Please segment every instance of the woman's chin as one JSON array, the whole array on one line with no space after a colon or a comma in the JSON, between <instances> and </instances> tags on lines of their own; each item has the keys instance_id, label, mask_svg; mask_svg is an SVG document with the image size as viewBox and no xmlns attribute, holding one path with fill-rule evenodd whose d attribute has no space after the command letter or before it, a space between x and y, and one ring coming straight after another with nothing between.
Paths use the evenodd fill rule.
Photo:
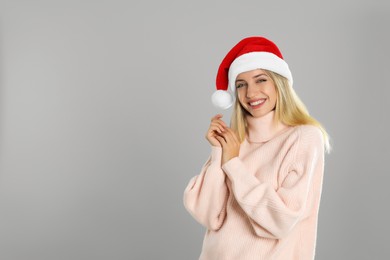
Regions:
<instances>
[{"instance_id":1,"label":"woman's chin","mask_svg":"<svg viewBox=\"0 0 390 260\"><path fill-rule=\"evenodd\" d=\"M272 112L272 110L270 111L260 111L256 110L258 111L248 111L248 112L252 117L256 118L260 118L265 116L271 112Z\"/></svg>"}]
</instances>

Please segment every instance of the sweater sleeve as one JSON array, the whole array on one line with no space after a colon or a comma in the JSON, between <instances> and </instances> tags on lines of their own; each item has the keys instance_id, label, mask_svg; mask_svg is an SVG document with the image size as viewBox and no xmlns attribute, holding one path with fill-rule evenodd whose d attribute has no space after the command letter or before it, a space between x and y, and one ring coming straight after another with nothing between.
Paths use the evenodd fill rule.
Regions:
<instances>
[{"instance_id":1,"label":"sweater sleeve","mask_svg":"<svg viewBox=\"0 0 390 260\"><path fill-rule=\"evenodd\" d=\"M183 199L186 210L202 225L211 230L218 230L222 225L226 215L226 207L228 195L228 189L225 182L226 176L221 167L221 162L222 148L218 147L212 146L211 155L202 168L200 174L192 178L185 189Z\"/></svg>"},{"instance_id":2,"label":"sweater sleeve","mask_svg":"<svg viewBox=\"0 0 390 260\"><path fill-rule=\"evenodd\" d=\"M308 199L310 189L312 185L321 185L320 182L313 184L312 179L315 174L323 174L323 159L324 155L323 146L323 138L319 129L312 127L305 127L300 133L299 137L294 145L292 161L287 164L287 167L280 167L287 173L278 173L286 176L277 189L267 182L262 182L253 175L248 172L241 159L237 157L230 160L222 166L228 177L231 181L233 194L241 207L247 215L254 230L258 236L263 237L277 239L285 237L303 217L305 212L309 212L312 205L316 200ZM321 189L321 187L313 187L316 189Z\"/></svg>"}]
</instances>

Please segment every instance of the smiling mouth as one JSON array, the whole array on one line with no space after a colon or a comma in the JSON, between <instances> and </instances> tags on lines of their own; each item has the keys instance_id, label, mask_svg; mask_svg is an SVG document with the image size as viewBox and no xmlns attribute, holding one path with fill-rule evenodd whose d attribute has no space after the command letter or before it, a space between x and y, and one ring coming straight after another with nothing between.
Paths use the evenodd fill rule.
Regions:
<instances>
[{"instance_id":1,"label":"smiling mouth","mask_svg":"<svg viewBox=\"0 0 390 260\"><path fill-rule=\"evenodd\" d=\"M251 107L255 107L260 105L264 103L266 100L267 99L261 99L251 102L249 102L249 104Z\"/></svg>"}]
</instances>

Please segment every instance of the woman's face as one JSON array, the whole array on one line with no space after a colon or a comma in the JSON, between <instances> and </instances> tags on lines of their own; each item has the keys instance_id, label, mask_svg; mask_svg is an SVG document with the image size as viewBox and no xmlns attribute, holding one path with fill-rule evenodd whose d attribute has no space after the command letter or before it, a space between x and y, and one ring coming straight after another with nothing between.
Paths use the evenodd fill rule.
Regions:
<instances>
[{"instance_id":1,"label":"woman's face","mask_svg":"<svg viewBox=\"0 0 390 260\"><path fill-rule=\"evenodd\" d=\"M256 118L261 117L267 114L274 109L276 105L277 95L276 89L274 83L270 77L266 74L264 70L258 69L241 73L237 76L235 84L238 97L239 101L246 111Z\"/></svg>"}]
</instances>

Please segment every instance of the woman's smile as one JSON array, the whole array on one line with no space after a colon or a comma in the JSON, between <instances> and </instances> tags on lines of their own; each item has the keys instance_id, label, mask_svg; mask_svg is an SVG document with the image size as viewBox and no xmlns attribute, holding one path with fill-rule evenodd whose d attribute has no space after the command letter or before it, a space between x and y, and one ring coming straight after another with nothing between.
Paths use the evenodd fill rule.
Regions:
<instances>
[{"instance_id":1,"label":"woman's smile","mask_svg":"<svg viewBox=\"0 0 390 260\"><path fill-rule=\"evenodd\" d=\"M251 108L254 109L260 108L265 102L267 100L264 98L260 98L262 99L257 99L249 101L248 103Z\"/></svg>"}]
</instances>

